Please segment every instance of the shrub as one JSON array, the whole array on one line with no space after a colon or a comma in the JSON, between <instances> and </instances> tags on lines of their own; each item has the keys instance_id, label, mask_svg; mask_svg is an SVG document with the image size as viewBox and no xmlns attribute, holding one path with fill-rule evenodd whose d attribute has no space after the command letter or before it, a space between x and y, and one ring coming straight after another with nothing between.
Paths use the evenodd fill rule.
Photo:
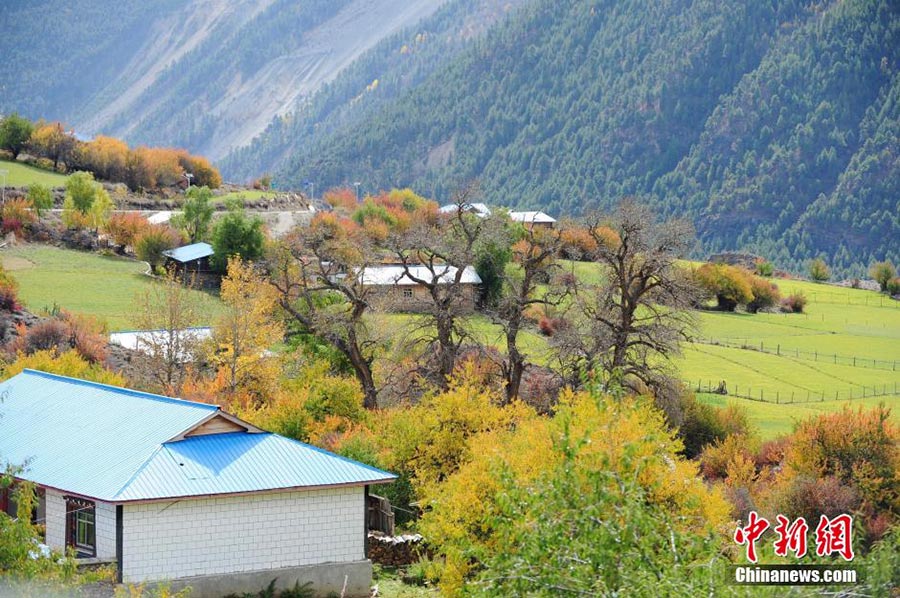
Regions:
<instances>
[{"instance_id":1,"label":"shrub","mask_svg":"<svg viewBox=\"0 0 900 598\"><path fill-rule=\"evenodd\" d=\"M738 305L745 305L753 299L749 273L744 269L724 264L706 263L694 272L694 277L700 288L704 290L709 297L716 297L718 308L724 311L734 311Z\"/></svg>"},{"instance_id":2,"label":"shrub","mask_svg":"<svg viewBox=\"0 0 900 598\"><path fill-rule=\"evenodd\" d=\"M134 247L137 240L150 226L146 218L135 212L128 212L124 213L117 213L111 215L105 229L113 242L117 245L124 247L128 246Z\"/></svg>"},{"instance_id":3,"label":"shrub","mask_svg":"<svg viewBox=\"0 0 900 598\"><path fill-rule=\"evenodd\" d=\"M34 183L29 186L26 198L39 218L44 211L52 208L54 203L53 195L50 187L39 183Z\"/></svg>"},{"instance_id":4,"label":"shrub","mask_svg":"<svg viewBox=\"0 0 900 598\"><path fill-rule=\"evenodd\" d=\"M900 295L900 277L896 277L889 280L886 286L886 291L892 296Z\"/></svg>"},{"instance_id":5,"label":"shrub","mask_svg":"<svg viewBox=\"0 0 900 598\"><path fill-rule=\"evenodd\" d=\"M725 408L719 408L699 402L693 393L684 393L681 398L682 422L678 430L678 434L682 441L684 446L683 454L689 458L697 457L708 446L722 441L730 435L741 435L745 436L749 434L749 422L745 411L736 405L732 405Z\"/></svg>"},{"instance_id":6,"label":"shrub","mask_svg":"<svg viewBox=\"0 0 900 598\"><path fill-rule=\"evenodd\" d=\"M816 258L809 263L809 273L812 280L816 282L824 282L830 279L831 275L830 269L822 258Z\"/></svg>"},{"instance_id":7,"label":"shrub","mask_svg":"<svg viewBox=\"0 0 900 598\"><path fill-rule=\"evenodd\" d=\"M2 220L2 232L5 234L12 232L17 237L22 237L24 227L34 222L36 218L29 208L29 204L27 200L20 198L16 198L7 200L0 209L0 220Z\"/></svg>"},{"instance_id":8,"label":"shrub","mask_svg":"<svg viewBox=\"0 0 900 598\"><path fill-rule=\"evenodd\" d=\"M872 278L877 281L882 292L888 291L888 284L892 279L896 277L896 270L893 264L889 261L875 262L870 268L869 273Z\"/></svg>"},{"instance_id":9,"label":"shrub","mask_svg":"<svg viewBox=\"0 0 900 598\"><path fill-rule=\"evenodd\" d=\"M182 239L181 235L176 231L170 227L165 225L150 225L136 238L134 247L136 256L140 259L147 262L154 268L161 265L164 260L163 252L177 247L180 243Z\"/></svg>"},{"instance_id":10,"label":"shrub","mask_svg":"<svg viewBox=\"0 0 900 598\"><path fill-rule=\"evenodd\" d=\"M26 333L24 341L24 350L26 354L32 354L39 351L52 350L62 352L70 348L69 340L70 338L70 331L68 326L64 322L54 318L41 321L32 326Z\"/></svg>"},{"instance_id":11,"label":"shrub","mask_svg":"<svg viewBox=\"0 0 900 598\"><path fill-rule=\"evenodd\" d=\"M789 313L802 313L807 303L807 297L801 292L796 292L781 300L781 310Z\"/></svg>"},{"instance_id":12,"label":"shrub","mask_svg":"<svg viewBox=\"0 0 900 598\"><path fill-rule=\"evenodd\" d=\"M0 310L7 311L19 311L21 307L18 301L18 282L0 265Z\"/></svg>"},{"instance_id":13,"label":"shrub","mask_svg":"<svg viewBox=\"0 0 900 598\"><path fill-rule=\"evenodd\" d=\"M711 480L725 480L728 476L729 468L735 461L754 462L755 440L743 434L733 434L727 436L723 439L705 447L700 456L700 470L704 477Z\"/></svg>"},{"instance_id":14,"label":"shrub","mask_svg":"<svg viewBox=\"0 0 900 598\"><path fill-rule=\"evenodd\" d=\"M785 477L789 479L833 477L843 485L853 487L864 502L876 512L883 511L900 513L900 431L890 418L890 409L882 405L869 410L845 408L839 412L826 414L801 422L794 433L785 454Z\"/></svg>"},{"instance_id":15,"label":"shrub","mask_svg":"<svg viewBox=\"0 0 900 598\"><path fill-rule=\"evenodd\" d=\"M807 522L817 522L822 514L831 518L842 513L852 513L860 506L860 496L853 487L843 484L836 477L828 476L822 478L810 477L799 477L791 479L788 483L786 488L776 490L772 506L775 511L783 513L790 513L791 517L804 517Z\"/></svg>"},{"instance_id":16,"label":"shrub","mask_svg":"<svg viewBox=\"0 0 900 598\"><path fill-rule=\"evenodd\" d=\"M770 262L766 260L762 260L756 263L756 273L760 276L767 277L771 277L774 272L774 265Z\"/></svg>"},{"instance_id":17,"label":"shrub","mask_svg":"<svg viewBox=\"0 0 900 598\"><path fill-rule=\"evenodd\" d=\"M560 241L559 256L563 259L575 260L578 261L587 259L594 254L598 248L598 243L585 227L570 226L560 232Z\"/></svg>"},{"instance_id":18,"label":"shrub","mask_svg":"<svg viewBox=\"0 0 900 598\"><path fill-rule=\"evenodd\" d=\"M750 283L753 299L747 305L747 311L750 313L755 313L779 304L781 298L778 286L774 283L763 278L755 276L750 276Z\"/></svg>"}]
</instances>

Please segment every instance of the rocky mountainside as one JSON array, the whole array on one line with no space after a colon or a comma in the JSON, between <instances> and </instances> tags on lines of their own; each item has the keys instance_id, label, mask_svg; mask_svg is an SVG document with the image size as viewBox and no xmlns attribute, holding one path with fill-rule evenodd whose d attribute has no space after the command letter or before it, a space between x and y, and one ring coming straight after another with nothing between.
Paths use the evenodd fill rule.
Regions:
<instances>
[{"instance_id":1,"label":"rocky mountainside","mask_svg":"<svg viewBox=\"0 0 900 598\"><path fill-rule=\"evenodd\" d=\"M14 0L0 14L0 56L0 113L16 110L31 117L63 120L85 136L100 133L123 138L134 144L186 147L216 160L262 132L276 116L291 111L379 41L413 25L435 12L446 0L162 0L148 4L139 0L40 0L33 2Z\"/></svg>"}]
</instances>

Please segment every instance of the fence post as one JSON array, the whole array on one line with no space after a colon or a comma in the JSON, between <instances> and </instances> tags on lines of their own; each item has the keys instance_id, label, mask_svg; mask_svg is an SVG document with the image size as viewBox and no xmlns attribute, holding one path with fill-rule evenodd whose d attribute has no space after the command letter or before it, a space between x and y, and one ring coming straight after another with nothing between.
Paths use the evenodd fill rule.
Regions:
<instances>
[{"instance_id":1,"label":"fence post","mask_svg":"<svg viewBox=\"0 0 900 598\"><path fill-rule=\"evenodd\" d=\"M780 347L780 342L777 346L777 355L781 356Z\"/></svg>"}]
</instances>

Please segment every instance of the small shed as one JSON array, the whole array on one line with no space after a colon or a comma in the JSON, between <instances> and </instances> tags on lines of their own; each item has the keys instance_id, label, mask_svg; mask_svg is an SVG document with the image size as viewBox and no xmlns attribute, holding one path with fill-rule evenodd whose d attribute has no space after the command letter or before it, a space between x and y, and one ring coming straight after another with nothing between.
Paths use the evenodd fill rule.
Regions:
<instances>
[{"instance_id":1,"label":"small shed","mask_svg":"<svg viewBox=\"0 0 900 598\"><path fill-rule=\"evenodd\" d=\"M392 482L397 476L260 429L214 406L30 370L26 370L0 384L3 399L0 423L0 455L11 463L24 465L16 479L32 481L40 491L36 520L46 525L46 545L59 550L70 548L82 557L117 563L119 581L138 584L171 581L173 590L190 586L194 598L217 597L229 593L257 592L275 578L279 589L311 581L320 594L346 591L346 596L368 596L372 570L367 555L367 499L370 485ZM11 501L0 496L0 505L12 511Z\"/></svg>"},{"instance_id":2,"label":"small shed","mask_svg":"<svg viewBox=\"0 0 900 598\"><path fill-rule=\"evenodd\" d=\"M163 255L166 259L166 267L174 266L178 272L199 273L205 273L211 271L209 259L214 253L213 247L209 243L199 242L163 252Z\"/></svg>"}]
</instances>

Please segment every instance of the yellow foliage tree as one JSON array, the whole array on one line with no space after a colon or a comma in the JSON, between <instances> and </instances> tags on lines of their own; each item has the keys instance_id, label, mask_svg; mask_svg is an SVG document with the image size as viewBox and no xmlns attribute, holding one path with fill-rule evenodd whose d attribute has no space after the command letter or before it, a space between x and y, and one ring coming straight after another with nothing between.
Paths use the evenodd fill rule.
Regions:
<instances>
[{"instance_id":1,"label":"yellow foliage tree","mask_svg":"<svg viewBox=\"0 0 900 598\"><path fill-rule=\"evenodd\" d=\"M459 595L475 561L512 548L496 533L501 497L510 486L526 490L557 470L565 458L572 458L574 482L583 493L621 491L611 480L602 490L597 487L595 472L609 473L609 480L618 479L636 483L642 488L648 503L665 507L686 531L709 532L723 529L728 522L729 506L719 490L708 488L699 477L696 464L679 456L681 444L666 427L662 413L645 398L616 400L583 392L565 392L561 398L559 409L552 418L528 418L513 428L493 430L473 436L467 443L470 459L444 481L426 488L422 501L428 508L420 523L420 530L445 558L440 587L446 595Z\"/></svg>"},{"instance_id":2,"label":"yellow foliage tree","mask_svg":"<svg viewBox=\"0 0 900 598\"><path fill-rule=\"evenodd\" d=\"M21 372L25 369L32 369L122 387L126 386L126 380L122 375L105 369L102 365L85 360L76 350L72 349L59 354L54 350L39 351L29 355L19 353L14 361L2 367L2 379L7 379Z\"/></svg>"},{"instance_id":3,"label":"yellow foliage tree","mask_svg":"<svg viewBox=\"0 0 900 598\"><path fill-rule=\"evenodd\" d=\"M223 382L222 390L226 395L227 404L264 402L276 389L279 375L278 360L268 351L284 338L284 325L276 315L278 296L273 286L253 268L252 263L244 262L237 256L229 259L226 277L222 281L220 296L225 305L224 312L213 327L211 352L209 358L216 365Z\"/></svg>"}]
</instances>

